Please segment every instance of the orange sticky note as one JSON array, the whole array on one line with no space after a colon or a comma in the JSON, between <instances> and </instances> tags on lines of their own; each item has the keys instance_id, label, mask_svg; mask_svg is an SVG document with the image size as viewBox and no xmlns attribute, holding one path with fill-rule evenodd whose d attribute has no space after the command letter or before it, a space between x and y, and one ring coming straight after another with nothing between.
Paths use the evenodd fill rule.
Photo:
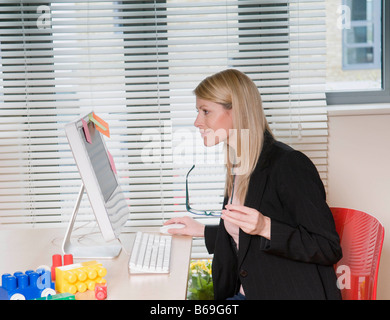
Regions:
<instances>
[{"instance_id":1,"label":"orange sticky note","mask_svg":"<svg viewBox=\"0 0 390 320\"><path fill-rule=\"evenodd\" d=\"M103 134L107 136L108 137L110 137L110 135L108 123L103 120L94 113L93 113L89 115L90 122L91 121L95 124L95 128Z\"/></svg>"}]
</instances>

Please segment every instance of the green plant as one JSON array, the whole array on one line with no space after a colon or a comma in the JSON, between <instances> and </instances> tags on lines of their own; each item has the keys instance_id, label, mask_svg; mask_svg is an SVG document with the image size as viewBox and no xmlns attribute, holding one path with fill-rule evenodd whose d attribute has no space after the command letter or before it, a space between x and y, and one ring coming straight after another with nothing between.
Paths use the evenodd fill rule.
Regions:
<instances>
[{"instance_id":1,"label":"green plant","mask_svg":"<svg viewBox=\"0 0 390 320\"><path fill-rule=\"evenodd\" d=\"M213 291L213 287L211 265L211 260L193 260L190 265L189 275L188 294L187 296L188 300L212 300L214 296Z\"/></svg>"}]
</instances>

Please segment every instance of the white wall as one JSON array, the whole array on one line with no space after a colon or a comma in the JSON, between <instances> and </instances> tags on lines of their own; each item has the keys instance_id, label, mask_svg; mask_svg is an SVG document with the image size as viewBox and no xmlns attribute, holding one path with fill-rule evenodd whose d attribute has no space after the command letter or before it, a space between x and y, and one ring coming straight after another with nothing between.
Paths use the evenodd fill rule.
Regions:
<instances>
[{"instance_id":1,"label":"white wall","mask_svg":"<svg viewBox=\"0 0 390 320\"><path fill-rule=\"evenodd\" d=\"M390 299L390 251L390 111L380 110L369 114L360 113L329 112L329 150L328 157L329 161L328 192L328 202L330 206L336 206L352 208L367 212L376 217L385 226L385 237L380 266L378 282L378 299Z\"/></svg>"}]
</instances>

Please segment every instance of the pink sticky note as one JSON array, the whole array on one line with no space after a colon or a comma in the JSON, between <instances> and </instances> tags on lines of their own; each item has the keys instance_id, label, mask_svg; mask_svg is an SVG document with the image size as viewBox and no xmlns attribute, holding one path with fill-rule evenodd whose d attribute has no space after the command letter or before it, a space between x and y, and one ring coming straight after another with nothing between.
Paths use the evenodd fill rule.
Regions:
<instances>
[{"instance_id":1,"label":"pink sticky note","mask_svg":"<svg viewBox=\"0 0 390 320\"><path fill-rule=\"evenodd\" d=\"M116 174L117 173L113 157L112 156L108 150L107 151L108 155L110 164L111 166L112 171Z\"/></svg>"},{"instance_id":2,"label":"pink sticky note","mask_svg":"<svg viewBox=\"0 0 390 320\"><path fill-rule=\"evenodd\" d=\"M92 143L91 137L90 134L88 127L88 126L87 122L82 119L82 123L85 136L88 143Z\"/></svg>"}]
</instances>

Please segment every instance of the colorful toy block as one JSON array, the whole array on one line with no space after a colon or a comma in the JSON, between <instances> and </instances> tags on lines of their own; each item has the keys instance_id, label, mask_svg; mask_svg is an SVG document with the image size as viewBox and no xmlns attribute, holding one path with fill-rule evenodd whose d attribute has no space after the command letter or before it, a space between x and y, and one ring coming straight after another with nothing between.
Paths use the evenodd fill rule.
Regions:
<instances>
[{"instance_id":1,"label":"colorful toy block","mask_svg":"<svg viewBox=\"0 0 390 320\"><path fill-rule=\"evenodd\" d=\"M77 292L75 295L76 300L105 300L107 297L107 284L105 283L96 283L95 285L95 289L93 290L87 290L84 292Z\"/></svg>"},{"instance_id":2,"label":"colorful toy block","mask_svg":"<svg viewBox=\"0 0 390 320\"><path fill-rule=\"evenodd\" d=\"M51 280L51 272L47 270L40 268L35 271L31 270L27 270L25 273L21 272L16 272L12 275L7 273L2 275L2 285L0 288L0 300L31 300L37 298L43 297L56 294L55 289L54 291L55 285Z\"/></svg>"},{"instance_id":3,"label":"colorful toy block","mask_svg":"<svg viewBox=\"0 0 390 320\"><path fill-rule=\"evenodd\" d=\"M106 283L96 283L95 285L95 289L93 290L87 290L84 292L77 292L75 295L76 300L105 300L107 297L107 287Z\"/></svg>"},{"instance_id":4,"label":"colorful toy block","mask_svg":"<svg viewBox=\"0 0 390 320\"><path fill-rule=\"evenodd\" d=\"M97 263L96 261L89 261L55 268L56 275L56 279L55 286L57 292L62 293L67 292L72 294L76 294L78 292L84 292L87 290L94 290L97 283L106 283L106 281L103 277L107 274L107 270L103 267L101 263Z\"/></svg>"},{"instance_id":5,"label":"colorful toy block","mask_svg":"<svg viewBox=\"0 0 390 320\"><path fill-rule=\"evenodd\" d=\"M68 293L62 293L60 294L50 295L46 297L43 297L35 299L36 300L76 300L75 297L75 295Z\"/></svg>"},{"instance_id":6,"label":"colorful toy block","mask_svg":"<svg viewBox=\"0 0 390 320\"><path fill-rule=\"evenodd\" d=\"M95 298L98 300L105 300L107 297L107 284L105 283L97 283L95 286Z\"/></svg>"},{"instance_id":7,"label":"colorful toy block","mask_svg":"<svg viewBox=\"0 0 390 320\"><path fill-rule=\"evenodd\" d=\"M73 255L71 254L65 254L63 258L64 262L62 265L62 256L59 254L55 254L52 256L52 260L51 273L52 281L55 281L55 268L64 265L68 265L73 264Z\"/></svg>"},{"instance_id":8,"label":"colorful toy block","mask_svg":"<svg viewBox=\"0 0 390 320\"><path fill-rule=\"evenodd\" d=\"M87 291L80 293L82 292L77 292L75 295L76 300L96 300L95 296L95 292L91 290L85 290Z\"/></svg>"}]
</instances>

